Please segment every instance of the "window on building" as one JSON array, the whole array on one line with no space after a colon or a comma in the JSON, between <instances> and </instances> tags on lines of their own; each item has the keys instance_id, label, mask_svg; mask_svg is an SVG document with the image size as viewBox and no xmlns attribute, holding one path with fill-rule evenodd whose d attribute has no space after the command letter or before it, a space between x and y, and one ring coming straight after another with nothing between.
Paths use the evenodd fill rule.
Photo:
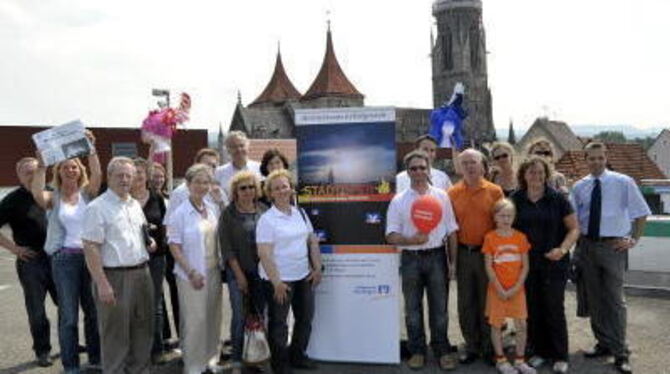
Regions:
<instances>
[{"instance_id":1,"label":"window on building","mask_svg":"<svg viewBox=\"0 0 670 374\"><path fill-rule=\"evenodd\" d=\"M449 29L446 29L441 37L442 55L442 66L443 70L452 70L454 66L453 65L453 48L452 35Z\"/></svg>"},{"instance_id":2,"label":"window on building","mask_svg":"<svg viewBox=\"0 0 670 374\"><path fill-rule=\"evenodd\" d=\"M124 143L118 142L120 143L112 143L112 157L122 156L132 158L138 157L137 144L135 143L128 142Z\"/></svg>"},{"instance_id":3,"label":"window on building","mask_svg":"<svg viewBox=\"0 0 670 374\"><path fill-rule=\"evenodd\" d=\"M470 51L471 67L472 71L477 71L480 67L481 56L480 55L480 30L478 26L470 28Z\"/></svg>"}]
</instances>

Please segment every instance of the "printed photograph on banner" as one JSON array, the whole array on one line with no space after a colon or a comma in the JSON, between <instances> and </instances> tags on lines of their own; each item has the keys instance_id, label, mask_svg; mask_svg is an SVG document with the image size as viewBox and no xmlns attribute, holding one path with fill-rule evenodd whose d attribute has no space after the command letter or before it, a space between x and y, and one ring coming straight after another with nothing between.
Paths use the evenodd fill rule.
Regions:
<instances>
[{"instance_id":1,"label":"printed photograph on banner","mask_svg":"<svg viewBox=\"0 0 670 374\"><path fill-rule=\"evenodd\" d=\"M301 126L296 133L300 150L298 158L300 202L341 202L364 201L389 201L392 197L393 185L395 181L395 128L392 122L373 123L341 124L327 126L319 125L311 125Z\"/></svg>"},{"instance_id":2,"label":"printed photograph on banner","mask_svg":"<svg viewBox=\"0 0 670 374\"><path fill-rule=\"evenodd\" d=\"M369 245L384 243L385 215L388 206L388 202L378 201L367 201L348 204L325 202L300 203L308 215L321 244L337 244L352 245L356 244Z\"/></svg>"}]
</instances>

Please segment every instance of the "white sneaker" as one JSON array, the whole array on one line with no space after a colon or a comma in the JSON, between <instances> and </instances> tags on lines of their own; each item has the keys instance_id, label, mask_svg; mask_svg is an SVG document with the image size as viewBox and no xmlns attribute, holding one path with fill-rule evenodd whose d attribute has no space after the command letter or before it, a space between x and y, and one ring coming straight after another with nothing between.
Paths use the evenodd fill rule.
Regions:
<instances>
[{"instance_id":1,"label":"white sneaker","mask_svg":"<svg viewBox=\"0 0 670 374\"><path fill-rule=\"evenodd\" d=\"M545 362L545 359L540 356L536 355L534 355L527 361L530 366L537 369L538 368L542 366Z\"/></svg>"},{"instance_id":2,"label":"white sneaker","mask_svg":"<svg viewBox=\"0 0 670 374\"><path fill-rule=\"evenodd\" d=\"M564 374L568 372L568 363L565 361L556 361L553 366L553 372L557 374Z\"/></svg>"},{"instance_id":3,"label":"white sneaker","mask_svg":"<svg viewBox=\"0 0 670 374\"><path fill-rule=\"evenodd\" d=\"M521 362L514 365L514 368L521 374L535 374L537 373L536 369L530 366L525 362Z\"/></svg>"},{"instance_id":4,"label":"white sneaker","mask_svg":"<svg viewBox=\"0 0 670 374\"><path fill-rule=\"evenodd\" d=\"M517 372L511 364L507 361L501 361L496 364L496 368L499 373L502 374L517 374Z\"/></svg>"}]
</instances>

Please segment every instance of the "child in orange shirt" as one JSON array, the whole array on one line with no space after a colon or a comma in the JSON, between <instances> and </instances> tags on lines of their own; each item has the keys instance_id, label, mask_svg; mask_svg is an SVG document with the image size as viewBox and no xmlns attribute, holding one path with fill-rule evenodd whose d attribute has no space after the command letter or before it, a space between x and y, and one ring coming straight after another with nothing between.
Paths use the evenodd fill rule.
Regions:
<instances>
[{"instance_id":1,"label":"child in orange shirt","mask_svg":"<svg viewBox=\"0 0 670 374\"><path fill-rule=\"evenodd\" d=\"M485 268L490 281L487 294L486 313L491 329L491 337L496 357L496 367L501 374L535 374L536 370L529 366L525 361L524 357L526 341L526 322L527 314L524 284L529 268L528 252L531 247L524 234L512 228L516 212L514 204L508 199L502 199L494 205L493 212L496 229L486 234L482 250L485 255ZM516 329L516 356L513 367L503 353L501 328L506 318L513 318Z\"/></svg>"}]
</instances>

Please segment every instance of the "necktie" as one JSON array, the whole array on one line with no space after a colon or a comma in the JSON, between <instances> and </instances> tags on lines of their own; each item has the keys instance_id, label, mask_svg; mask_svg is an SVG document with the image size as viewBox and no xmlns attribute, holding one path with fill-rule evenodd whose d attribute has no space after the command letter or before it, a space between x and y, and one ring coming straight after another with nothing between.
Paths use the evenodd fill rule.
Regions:
<instances>
[{"instance_id":1,"label":"necktie","mask_svg":"<svg viewBox=\"0 0 670 374\"><path fill-rule=\"evenodd\" d=\"M593 189L591 194L588 233L588 238L598 238L600 234L601 211L602 199L601 183L599 179L595 179Z\"/></svg>"}]
</instances>

